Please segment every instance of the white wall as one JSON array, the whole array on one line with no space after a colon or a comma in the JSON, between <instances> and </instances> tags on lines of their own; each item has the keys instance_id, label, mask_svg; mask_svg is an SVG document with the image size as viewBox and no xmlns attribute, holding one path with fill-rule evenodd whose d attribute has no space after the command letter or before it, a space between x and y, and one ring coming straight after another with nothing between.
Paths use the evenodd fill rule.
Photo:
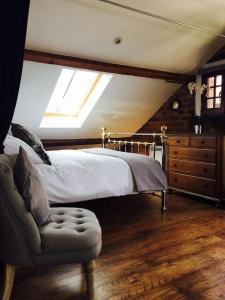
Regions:
<instances>
[{"instance_id":1,"label":"white wall","mask_svg":"<svg viewBox=\"0 0 225 300\"><path fill-rule=\"evenodd\" d=\"M12 121L22 124L43 138L95 138L100 136L101 127L105 126L109 130L114 132L119 131L134 132L138 130L176 90L180 85L166 82L162 80L152 79L123 75L114 75L109 84L85 122L81 128L64 129L44 128L39 127L45 110L62 68L61 66L51 65L25 61L24 65L19 94L14 116Z\"/></svg>"}]
</instances>

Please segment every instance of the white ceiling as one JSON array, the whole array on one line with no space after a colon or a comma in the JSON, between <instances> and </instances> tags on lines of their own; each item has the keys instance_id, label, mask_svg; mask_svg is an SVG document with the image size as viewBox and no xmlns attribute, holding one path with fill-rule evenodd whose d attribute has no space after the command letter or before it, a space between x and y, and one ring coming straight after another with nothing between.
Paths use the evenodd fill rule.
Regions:
<instances>
[{"instance_id":1,"label":"white ceiling","mask_svg":"<svg viewBox=\"0 0 225 300\"><path fill-rule=\"evenodd\" d=\"M183 73L194 72L212 55L224 44L225 40L212 35L181 27L102 3L97 0L31 0L26 45L27 49L43 51L104 61L114 63L150 68L166 71ZM100 127L105 126L112 131L128 131L133 132L139 129L180 86L160 80L120 75L115 75L81 129L47 129L39 128L41 119L57 80L61 67L25 61L19 96L13 121L22 123L43 138L88 138L99 137ZM121 3L170 18L221 33L225 31L225 0L191 0L187 1L175 0L114 0ZM121 37L123 42L119 45L114 45L113 40L117 37Z\"/></svg>"},{"instance_id":2,"label":"white ceiling","mask_svg":"<svg viewBox=\"0 0 225 300\"><path fill-rule=\"evenodd\" d=\"M185 73L194 71L225 42L225 40L206 33L196 31L158 20L119 8L94 0L31 0L26 47L33 50L39 50L105 61L115 63L125 64L168 71ZM183 22L221 33L225 31L225 0L191 0L187 1L175 0L113 0L120 3L177 20ZM115 37L121 37L124 41L119 45L115 45L113 41Z\"/></svg>"}]
</instances>

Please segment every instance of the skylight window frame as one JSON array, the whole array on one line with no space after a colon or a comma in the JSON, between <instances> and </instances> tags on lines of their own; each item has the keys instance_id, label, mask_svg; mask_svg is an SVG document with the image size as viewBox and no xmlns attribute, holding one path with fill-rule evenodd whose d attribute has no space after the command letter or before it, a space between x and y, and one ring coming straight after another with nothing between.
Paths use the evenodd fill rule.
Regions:
<instances>
[{"instance_id":1,"label":"skylight window frame","mask_svg":"<svg viewBox=\"0 0 225 300\"><path fill-rule=\"evenodd\" d=\"M40 128L77 128L81 127L84 122L104 91L113 76L112 74L99 72L76 69L72 75L66 88L64 91L65 97L76 73L77 72L89 72L96 73L97 75L94 81L91 85L84 98L80 103L79 107L76 113L49 111L48 112L48 108L56 90L58 88L57 85L60 84L60 77L62 74L63 70L68 70L66 69L72 70L69 68L63 68L57 82L47 107L44 113L42 120L40 124Z\"/></svg>"}]
</instances>

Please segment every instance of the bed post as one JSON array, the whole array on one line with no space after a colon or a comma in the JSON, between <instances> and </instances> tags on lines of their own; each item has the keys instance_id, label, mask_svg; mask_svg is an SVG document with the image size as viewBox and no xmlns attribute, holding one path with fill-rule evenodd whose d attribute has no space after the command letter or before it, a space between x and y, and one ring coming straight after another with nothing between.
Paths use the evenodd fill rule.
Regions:
<instances>
[{"instance_id":1,"label":"bed post","mask_svg":"<svg viewBox=\"0 0 225 300\"><path fill-rule=\"evenodd\" d=\"M166 155L167 157L166 140L167 136L166 135L167 128L166 126L162 126L161 129L161 133L162 131L160 138L161 136L162 150L162 168L165 174L166 173L167 165L166 167L167 161Z\"/></svg>"},{"instance_id":2,"label":"bed post","mask_svg":"<svg viewBox=\"0 0 225 300\"><path fill-rule=\"evenodd\" d=\"M162 168L165 174L166 174L167 170L167 156L166 141L167 135L166 137L167 126L162 126L161 129L161 133L162 131L160 138L161 136L162 148ZM161 210L163 213L167 211L167 191L165 190L166 191L162 191L162 199Z\"/></svg>"},{"instance_id":3,"label":"bed post","mask_svg":"<svg viewBox=\"0 0 225 300\"><path fill-rule=\"evenodd\" d=\"M105 148L106 140L105 142L106 136L106 128L102 127L102 148Z\"/></svg>"},{"instance_id":4,"label":"bed post","mask_svg":"<svg viewBox=\"0 0 225 300\"><path fill-rule=\"evenodd\" d=\"M165 213L167 210L167 191L166 190L161 192L162 194L162 200L161 209L162 213Z\"/></svg>"},{"instance_id":5,"label":"bed post","mask_svg":"<svg viewBox=\"0 0 225 300\"><path fill-rule=\"evenodd\" d=\"M107 138L108 148L111 149L111 141L110 132L109 132L106 134Z\"/></svg>"},{"instance_id":6,"label":"bed post","mask_svg":"<svg viewBox=\"0 0 225 300\"><path fill-rule=\"evenodd\" d=\"M153 143L152 141L153 149L153 157L155 160L156 150L156 143L155 138L156 140L156 135L157 134L153 133Z\"/></svg>"}]
</instances>

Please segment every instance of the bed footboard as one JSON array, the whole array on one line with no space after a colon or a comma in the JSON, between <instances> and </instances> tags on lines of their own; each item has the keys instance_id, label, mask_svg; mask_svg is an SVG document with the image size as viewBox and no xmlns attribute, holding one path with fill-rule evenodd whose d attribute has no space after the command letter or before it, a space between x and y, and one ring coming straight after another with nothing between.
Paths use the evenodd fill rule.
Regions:
<instances>
[{"instance_id":1,"label":"bed footboard","mask_svg":"<svg viewBox=\"0 0 225 300\"><path fill-rule=\"evenodd\" d=\"M167 127L162 125L160 133L119 133L107 132L106 128L102 128L102 148L109 148L115 150L134 153L140 153L141 146L144 150L144 154L153 157L155 160L156 156L156 152L160 149L162 153L161 158L161 165L165 175L167 171L167 157L166 141L167 137L166 135ZM162 201L161 206L161 211L166 213L167 209L167 190L162 191L158 191L162 193L161 194ZM140 138L146 138L146 141L138 141L134 138L138 136Z\"/></svg>"},{"instance_id":2,"label":"bed footboard","mask_svg":"<svg viewBox=\"0 0 225 300\"><path fill-rule=\"evenodd\" d=\"M102 128L102 148L108 148L120 151L128 152L128 146L131 153L135 152L134 149L136 145L137 153L140 153L140 147L143 146L145 155L151 156L156 159L156 150L161 147L162 153L162 168L165 174L167 168L166 164L167 160L166 157L167 153L166 148L166 141L167 137L166 135L167 127L162 125L161 129L161 133L119 133L107 132L106 128ZM152 139L151 143L149 141L138 141L132 140L136 137L144 137L147 139ZM131 136L131 138L125 138L121 137L122 136ZM116 138L116 136L120 136L120 137L120 138Z\"/></svg>"}]
</instances>

